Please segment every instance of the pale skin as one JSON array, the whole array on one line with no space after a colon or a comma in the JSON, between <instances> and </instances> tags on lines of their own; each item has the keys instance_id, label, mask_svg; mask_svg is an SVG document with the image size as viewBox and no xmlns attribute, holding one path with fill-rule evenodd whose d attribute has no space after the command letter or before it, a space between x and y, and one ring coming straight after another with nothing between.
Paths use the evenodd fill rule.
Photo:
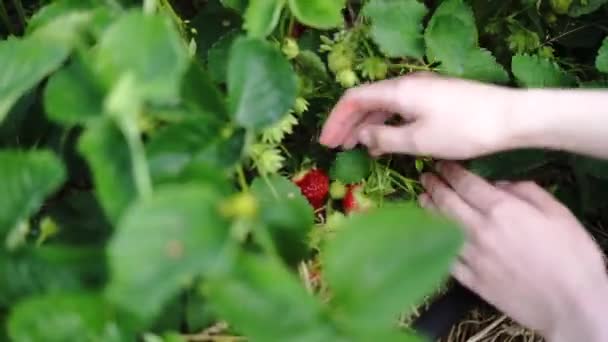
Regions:
<instances>
[{"instance_id":1,"label":"pale skin","mask_svg":"<svg viewBox=\"0 0 608 342\"><path fill-rule=\"evenodd\" d=\"M537 331L549 341L608 341L608 279L601 250L589 234L569 210L534 182L491 183L469 172L453 161L466 159L512 149L528 147L558 149L608 159L608 92L597 90L529 90L515 89L444 77L429 73L416 73L403 77L360 86L347 91L330 114L320 138L321 143L330 147L350 149L359 144L366 146L373 156L395 153L430 156L450 161L439 163L437 173L423 175L421 180L426 192L418 198L423 207L456 220L465 232L466 242L451 270L457 280L521 324ZM385 121L395 114L400 115L407 122L399 127L385 125Z\"/></svg>"}]
</instances>

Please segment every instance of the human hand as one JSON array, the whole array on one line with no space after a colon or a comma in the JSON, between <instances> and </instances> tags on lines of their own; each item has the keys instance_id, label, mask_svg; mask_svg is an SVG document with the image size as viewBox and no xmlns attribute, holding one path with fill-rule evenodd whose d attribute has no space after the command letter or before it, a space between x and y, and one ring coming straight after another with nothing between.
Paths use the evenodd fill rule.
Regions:
<instances>
[{"instance_id":1,"label":"human hand","mask_svg":"<svg viewBox=\"0 0 608 342\"><path fill-rule=\"evenodd\" d=\"M608 278L605 271L602 253L591 237L566 207L557 202L550 194L532 182L505 183L494 186L454 163L439 163L439 175L425 174L421 179L427 192L419 197L422 206L452 218L462 225L467 236L465 245L458 260L453 267L453 276L464 285L520 323L538 331L551 341L608 341L608 326L605 321L605 313L608 309Z\"/></svg>"},{"instance_id":2,"label":"human hand","mask_svg":"<svg viewBox=\"0 0 608 342\"><path fill-rule=\"evenodd\" d=\"M416 155L424 155L453 160L464 159L498 151L509 147L510 110L512 106L514 90L502 87L453 78L447 78L430 73L423 72L353 88L347 91L335 107L327 120L320 138L321 143L333 148L340 146L349 149L360 143L367 146L371 154L376 156L388 153L402 153ZM399 127L384 125L385 121L396 114L400 115L408 123Z\"/></svg>"}]
</instances>

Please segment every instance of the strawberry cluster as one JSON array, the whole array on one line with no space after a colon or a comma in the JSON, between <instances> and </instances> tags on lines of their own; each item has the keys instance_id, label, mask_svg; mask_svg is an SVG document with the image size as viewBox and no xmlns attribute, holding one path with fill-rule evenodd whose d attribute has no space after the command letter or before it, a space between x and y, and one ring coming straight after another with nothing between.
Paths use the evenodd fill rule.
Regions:
<instances>
[{"instance_id":1,"label":"strawberry cluster","mask_svg":"<svg viewBox=\"0 0 608 342\"><path fill-rule=\"evenodd\" d=\"M336 200L342 200L342 208L345 214L350 214L356 212L365 211L373 207L373 202L369 198L365 196L363 186L359 184L342 185L339 181L335 181L330 186L330 180L328 176L324 171L317 168L313 168L304 171L296 175L292 180L300 189L302 193L313 207L316 210L323 208L327 202L329 195Z\"/></svg>"}]
</instances>

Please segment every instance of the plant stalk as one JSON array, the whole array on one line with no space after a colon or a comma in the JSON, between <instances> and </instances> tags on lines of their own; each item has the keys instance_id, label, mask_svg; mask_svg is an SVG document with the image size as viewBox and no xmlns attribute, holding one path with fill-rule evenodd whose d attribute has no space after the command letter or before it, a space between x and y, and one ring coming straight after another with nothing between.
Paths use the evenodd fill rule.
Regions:
<instances>
[{"instance_id":1,"label":"plant stalk","mask_svg":"<svg viewBox=\"0 0 608 342\"><path fill-rule=\"evenodd\" d=\"M0 1L0 19L1 19L9 34L13 34L15 33L14 29L7 12L3 1Z\"/></svg>"},{"instance_id":2,"label":"plant stalk","mask_svg":"<svg viewBox=\"0 0 608 342\"><path fill-rule=\"evenodd\" d=\"M21 0L13 0L13 4L17 13L19 22L23 31L24 33L26 28L27 23L24 9Z\"/></svg>"},{"instance_id":3,"label":"plant stalk","mask_svg":"<svg viewBox=\"0 0 608 342\"><path fill-rule=\"evenodd\" d=\"M390 64L390 67L393 68L406 68L411 70L428 71L432 70L432 68L430 68L427 66L416 65L412 64L402 63L397 63L393 64Z\"/></svg>"},{"instance_id":4,"label":"plant stalk","mask_svg":"<svg viewBox=\"0 0 608 342\"><path fill-rule=\"evenodd\" d=\"M239 164L236 169L238 177L239 184L241 188L242 191L244 191L248 190L248 187L246 179L242 165Z\"/></svg>"}]
</instances>

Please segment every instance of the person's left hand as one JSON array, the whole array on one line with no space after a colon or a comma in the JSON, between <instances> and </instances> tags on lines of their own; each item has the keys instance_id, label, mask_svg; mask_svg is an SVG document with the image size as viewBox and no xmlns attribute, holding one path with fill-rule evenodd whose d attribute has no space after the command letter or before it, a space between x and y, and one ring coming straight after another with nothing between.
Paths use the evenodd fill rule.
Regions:
<instances>
[{"instance_id":1,"label":"person's left hand","mask_svg":"<svg viewBox=\"0 0 608 342\"><path fill-rule=\"evenodd\" d=\"M502 311L525 326L538 331L551 341L607 341L608 327L603 320L608 309L608 282L601 250L569 210L534 182L505 183L494 185L454 163L439 163L439 175L425 174L421 180L427 192L420 196L420 203L424 207L443 214L459 222L466 232L466 243L451 273L459 282Z\"/></svg>"}]
</instances>

